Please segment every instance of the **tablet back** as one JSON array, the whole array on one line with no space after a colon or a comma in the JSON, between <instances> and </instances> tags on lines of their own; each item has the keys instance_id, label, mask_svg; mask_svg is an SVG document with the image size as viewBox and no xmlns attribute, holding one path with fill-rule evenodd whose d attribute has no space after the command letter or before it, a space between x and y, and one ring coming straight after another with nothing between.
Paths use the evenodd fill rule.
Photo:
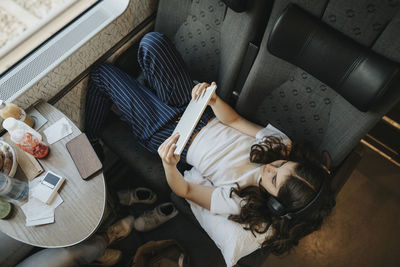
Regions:
<instances>
[{"instance_id":1,"label":"tablet back","mask_svg":"<svg viewBox=\"0 0 400 267\"><path fill-rule=\"evenodd\" d=\"M187 107L175 129L173 133L179 132L180 136L176 144L177 146L175 150L174 154L179 155L181 154L192 133L195 128L207 105L212 95L216 91L216 86L212 85L205 89L204 94L200 96L195 100L192 99Z\"/></svg>"}]
</instances>

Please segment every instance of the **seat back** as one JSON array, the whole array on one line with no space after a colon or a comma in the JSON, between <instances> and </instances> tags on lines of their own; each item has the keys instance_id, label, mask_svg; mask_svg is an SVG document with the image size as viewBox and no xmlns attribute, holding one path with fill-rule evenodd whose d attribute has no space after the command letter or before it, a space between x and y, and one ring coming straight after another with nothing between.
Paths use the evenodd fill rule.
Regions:
<instances>
[{"instance_id":1,"label":"seat back","mask_svg":"<svg viewBox=\"0 0 400 267\"><path fill-rule=\"evenodd\" d=\"M177 49L183 57L193 79L200 81L216 81L219 87L218 90L219 95L223 97L233 90L235 82L241 67L249 42L256 38L257 32L259 25L263 25L262 21L267 19L269 1L247 0L244 12L237 12L228 7L223 1L211 0L160 0L156 22L155 30L163 33L169 37L173 42Z\"/></svg>"},{"instance_id":2,"label":"seat back","mask_svg":"<svg viewBox=\"0 0 400 267\"><path fill-rule=\"evenodd\" d=\"M239 113L248 118L263 125L269 122L286 133L294 140L299 142L308 143L318 152L328 151L332 158L333 166L338 166L360 140L400 98L400 90L398 86L389 92L366 112L360 111L331 88L302 69L290 63L272 55L267 48L267 44L270 33L278 17L289 4L293 3L317 17L323 22L347 36L354 41L395 62L400 63L400 3L396 1L362 0L282 0L274 2L270 17L258 55L246 81L236 107ZM330 51L335 54L341 51Z\"/></svg>"}]
</instances>

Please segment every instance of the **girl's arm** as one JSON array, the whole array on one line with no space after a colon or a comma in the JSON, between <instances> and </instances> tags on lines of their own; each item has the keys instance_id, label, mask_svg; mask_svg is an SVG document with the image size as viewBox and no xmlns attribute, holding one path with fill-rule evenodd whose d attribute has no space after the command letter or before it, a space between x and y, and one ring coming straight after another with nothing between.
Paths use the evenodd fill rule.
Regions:
<instances>
[{"instance_id":1,"label":"girl's arm","mask_svg":"<svg viewBox=\"0 0 400 267\"><path fill-rule=\"evenodd\" d=\"M206 186L197 184L190 183L184 180L183 175L177 170L176 165L180 158L178 155L173 155L176 148L176 143L179 137L179 134L175 134L165 140L163 144L159 147L158 152L159 156L161 157L166 177L168 183L173 192L179 196L192 201L206 209L210 210L211 201L211 197L215 187Z\"/></svg>"},{"instance_id":2,"label":"girl's arm","mask_svg":"<svg viewBox=\"0 0 400 267\"><path fill-rule=\"evenodd\" d=\"M263 127L253 123L247 120L242 117L230 106L214 93L210 100L208 104L210 105L213 111L216 116L222 123L235 129L247 135L255 137L258 131L262 129ZM192 98L196 99L200 95L201 95L206 88L211 85L205 83L199 83L193 88L192 93ZM214 81L212 85L217 85Z\"/></svg>"}]
</instances>

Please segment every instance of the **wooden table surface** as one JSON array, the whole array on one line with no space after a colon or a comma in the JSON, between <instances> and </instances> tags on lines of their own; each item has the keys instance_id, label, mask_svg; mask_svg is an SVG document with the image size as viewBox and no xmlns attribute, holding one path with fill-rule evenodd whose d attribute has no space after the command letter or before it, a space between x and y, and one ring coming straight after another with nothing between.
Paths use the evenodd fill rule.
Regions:
<instances>
[{"instance_id":1,"label":"wooden table surface","mask_svg":"<svg viewBox=\"0 0 400 267\"><path fill-rule=\"evenodd\" d=\"M104 177L102 171L88 180L82 179L66 148L66 143L82 132L62 113L54 107L47 103L42 103L35 107L48 121L39 131L46 142L43 130L45 129L61 118L66 117L70 123L73 129L73 133L51 145L49 155L45 158L39 161L45 171L50 170L66 178L66 181L59 192L64 202L55 209L55 223L45 225L28 227L25 226L25 216L20 207L14 204L14 214L10 219L4 220L0 220L0 230L11 237L25 243L36 246L49 248L70 246L78 243L84 240L93 234L101 223L106 201L106 190ZM20 167L15 176L17 178L23 176Z\"/></svg>"}]
</instances>

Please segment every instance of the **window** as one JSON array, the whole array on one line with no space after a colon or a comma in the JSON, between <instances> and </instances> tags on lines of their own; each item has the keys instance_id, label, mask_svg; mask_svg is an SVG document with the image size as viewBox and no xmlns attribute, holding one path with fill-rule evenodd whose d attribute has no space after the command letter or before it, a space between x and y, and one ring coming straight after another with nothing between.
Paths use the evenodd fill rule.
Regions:
<instances>
[{"instance_id":1,"label":"window","mask_svg":"<svg viewBox=\"0 0 400 267\"><path fill-rule=\"evenodd\" d=\"M28 0L0 0L0 75L58 31L74 19L99 0Z\"/></svg>"}]
</instances>

